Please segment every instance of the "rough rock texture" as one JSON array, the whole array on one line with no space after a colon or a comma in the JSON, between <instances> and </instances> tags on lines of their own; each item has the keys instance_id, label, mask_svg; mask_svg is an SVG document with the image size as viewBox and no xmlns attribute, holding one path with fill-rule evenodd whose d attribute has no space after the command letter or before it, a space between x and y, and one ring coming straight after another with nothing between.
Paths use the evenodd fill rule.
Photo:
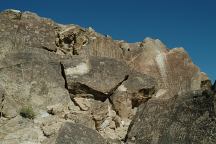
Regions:
<instances>
[{"instance_id":1,"label":"rough rock texture","mask_svg":"<svg viewBox=\"0 0 216 144\"><path fill-rule=\"evenodd\" d=\"M60 25L46 18L42 18L31 12L22 12L15 10L6 10L0 14L0 143L7 144L25 144L29 143L40 144L69 143L107 143L111 144L132 143L142 144L147 143L215 143L215 98L216 84L212 85L205 73L201 72L197 66L193 64L190 58L183 48L168 49L159 39L146 38L143 42L129 43L124 41L114 40L109 36L105 36L96 32L90 27L86 29L76 25ZM20 115L23 108L27 108L24 112L27 116ZM30 113L34 117L27 117Z\"/></svg>"},{"instance_id":2,"label":"rough rock texture","mask_svg":"<svg viewBox=\"0 0 216 144\"><path fill-rule=\"evenodd\" d=\"M157 79L159 87L163 93L159 96L167 95L169 97L179 93L188 91L192 90L196 90L200 89L201 81L208 79L205 73L200 72L199 68L193 64L190 58L183 48L179 48L169 49L158 39L154 40L149 38L147 38L140 44L141 48L137 49L135 53L131 57L127 59L129 65L134 69L142 73L148 74L148 75L152 76Z\"/></svg>"},{"instance_id":3,"label":"rough rock texture","mask_svg":"<svg viewBox=\"0 0 216 144\"><path fill-rule=\"evenodd\" d=\"M58 136L56 140L56 144L85 144L89 143L96 144L106 144L106 142L100 134L93 130L78 124L66 123L60 128Z\"/></svg>"},{"instance_id":4,"label":"rough rock texture","mask_svg":"<svg viewBox=\"0 0 216 144\"><path fill-rule=\"evenodd\" d=\"M75 90L74 91L73 93L84 93L84 92L88 93L88 91L95 91L95 93L100 92L98 95L108 94L113 89L121 82L125 80L125 77L129 75L131 73L128 66L124 63L124 62L113 59L101 57L95 57L85 58L78 56L76 56L72 58L62 62L65 69L65 73L68 85L68 89L72 91ZM83 92L81 92L75 91L77 88L74 87L80 84L80 88L79 89L83 89ZM85 85L86 87L82 86Z\"/></svg>"},{"instance_id":5,"label":"rough rock texture","mask_svg":"<svg viewBox=\"0 0 216 144\"><path fill-rule=\"evenodd\" d=\"M52 21L48 19L42 18L33 13L28 12L24 12L22 13L17 11L17 12L9 10L1 13L0 24L0 37L4 37L8 39L8 38L13 40L14 48L18 45L25 45L29 47L39 48L46 49L52 51L56 51L57 49L55 42L56 35L54 30L57 24L56 24Z\"/></svg>"},{"instance_id":6,"label":"rough rock texture","mask_svg":"<svg viewBox=\"0 0 216 144\"><path fill-rule=\"evenodd\" d=\"M160 90L164 92L160 95L166 95L169 97L178 93L193 90L198 90L200 87L201 81L209 79L208 78L205 73L201 72L197 66L193 64L190 58L183 48L168 49L160 40L156 39L146 38L143 42L133 43L130 44L123 41L115 41L110 38L112 37L106 37L100 35L90 28L88 29L83 29L77 26L73 25L69 25L59 30L61 34L65 33L64 37L69 38L69 34L78 35L73 37L73 46L76 47L76 43L83 43L79 44L79 48L75 48L75 52L72 53L76 55L89 56L106 57L119 60L123 60L134 70L151 76L156 78L158 82ZM86 38L79 39L79 37L84 37Z\"/></svg>"},{"instance_id":7,"label":"rough rock texture","mask_svg":"<svg viewBox=\"0 0 216 144\"><path fill-rule=\"evenodd\" d=\"M33 50L29 49L20 49L19 51L13 50L12 54L9 51L4 59L1 59L0 77L1 85L4 91L4 105L2 111L5 117L15 117L17 114L19 109L24 105L30 105L34 108L35 112L40 112L41 110L45 110L48 106L57 104L61 105L65 105L70 100L69 95L64 86L64 80L61 75L61 68L58 60L53 59L51 55L49 55L47 51L37 49Z\"/></svg>"},{"instance_id":8,"label":"rough rock texture","mask_svg":"<svg viewBox=\"0 0 216 144\"><path fill-rule=\"evenodd\" d=\"M146 103L142 105L139 109L128 134L127 143L131 143L142 144L142 143L149 144L169 144L178 143L176 144L185 143L192 143L203 144L205 143L212 144L216 142L215 136L216 134L215 124L216 126L215 115L215 96L212 91L192 91L194 92L186 93L181 95L177 95L169 100L165 99L151 99Z\"/></svg>"},{"instance_id":9,"label":"rough rock texture","mask_svg":"<svg viewBox=\"0 0 216 144\"><path fill-rule=\"evenodd\" d=\"M123 52L118 41L113 40L109 37L104 36L96 32L90 27L87 29L82 28L76 25L68 25L66 26L62 26L58 27L57 32L57 36L56 43L58 47L60 55L61 54L66 54L68 53L73 55L94 56L123 59Z\"/></svg>"}]
</instances>

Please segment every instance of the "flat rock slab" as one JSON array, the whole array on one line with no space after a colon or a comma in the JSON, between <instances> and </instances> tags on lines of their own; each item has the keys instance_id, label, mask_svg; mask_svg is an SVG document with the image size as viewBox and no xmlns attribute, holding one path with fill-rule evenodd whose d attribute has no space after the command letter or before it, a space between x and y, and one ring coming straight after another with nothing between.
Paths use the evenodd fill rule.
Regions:
<instances>
[{"instance_id":1,"label":"flat rock slab","mask_svg":"<svg viewBox=\"0 0 216 144\"><path fill-rule=\"evenodd\" d=\"M70 123L68 122L64 124L60 130L58 136L56 140L56 144L106 144L106 142L100 134L96 131L86 127L82 125Z\"/></svg>"},{"instance_id":2,"label":"flat rock slab","mask_svg":"<svg viewBox=\"0 0 216 144\"><path fill-rule=\"evenodd\" d=\"M125 76L130 74L130 70L128 66L123 62L108 58L98 57L92 57L86 58L78 56L73 56L72 58L64 61L62 63L64 67L66 79L67 81L69 90L76 94L77 93L82 93L81 91L79 92L77 87L75 86L79 86L79 90L82 90L87 92L87 93L91 91L95 93L100 91L101 95L109 93L109 92L125 79Z\"/></svg>"}]
</instances>

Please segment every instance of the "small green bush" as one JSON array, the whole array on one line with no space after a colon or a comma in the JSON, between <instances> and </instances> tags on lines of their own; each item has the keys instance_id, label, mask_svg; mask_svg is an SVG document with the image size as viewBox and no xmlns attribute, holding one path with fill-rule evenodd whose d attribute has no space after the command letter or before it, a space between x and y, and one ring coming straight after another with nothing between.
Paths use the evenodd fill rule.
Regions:
<instances>
[{"instance_id":1,"label":"small green bush","mask_svg":"<svg viewBox=\"0 0 216 144\"><path fill-rule=\"evenodd\" d=\"M35 117L35 114L32 107L28 106L24 107L22 107L20 111L20 115L25 118L32 119L36 118Z\"/></svg>"}]
</instances>

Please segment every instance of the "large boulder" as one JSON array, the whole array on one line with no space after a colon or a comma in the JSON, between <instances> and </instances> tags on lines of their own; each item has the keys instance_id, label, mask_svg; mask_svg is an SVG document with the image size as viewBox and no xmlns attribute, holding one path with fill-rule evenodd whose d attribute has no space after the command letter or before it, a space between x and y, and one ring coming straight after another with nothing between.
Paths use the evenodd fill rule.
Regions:
<instances>
[{"instance_id":1,"label":"large boulder","mask_svg":"<svg viewBox=\"0 0 216 144\"><path fill-rule=\"evenodd\" d=\"M53 114L60 113L67 110L71 102L69 94L65 86L65 81L62 75L62 71L59 59L55 54L43 49L39 49L34 47L26 47L25 44L18 45L11 37L0 37L0 125L1 129L0 134L0 143L43 143L41 142L48 138L43 134L51 135L52 133L57 131L61 124L60 118L57 118L58 125L51 125L56 130L48 128L46 124L51 122L49 121L54 121ZM55 107L55 112L52 111ZM16 47L13 46L17 44Z\"/></svg>"},{"instance_id":2,"label":"large boulder","mask_svg":"<svg viewBox=\"0 0 216 144\"><path fill-rule=\"evenodd\" d=\"M60 128L61 122L61 118L54 118L52 115L65 111L71 103L69 94L65 86L65 81L62 75L62 70L58 56L49 51L56 51L55 38L55 33L54 28L56 24L50 20L42 18L33 13L27 12L21 13L20 11L12 10L8 10L0 13L0 94L0 125L1 129L0 134L0 143L40 143L48 138L44 135L50 136ZM57 121L57 124L50 124L52 121ZM52 125L51 129L48 125Z\"/></svg>"},{"instance_id":3,"label":"large boulder","mask_svg":"<svg viewBox=\"0 0 216 144\"><path fill-rule=\"evenodd\" d=\"M74 94L82 93L93 94L95 97L95 99L99 99L106 100L106 95L109 95L119 84L120 83L125 80L126 77L131 73L129 68L124 62L113 59L102 57L104 58L98 57L85 57L75 56L70 59L63 61L62 62L64 69L69 91Z\"/></svg>"},{"instance_id":4,"label":"large boulder","mask_svg":"<svg viewBox=\"0 0 216 144\"><path fill-rule=\"evenodd\" d=\"M164 92L160 95L166 95L170 97L174 96L176 94L192 90L196 90L200 89L200 85L202 80L207 80L208 78L205 73L202 73L198 67L194 65L190 58L184 49L180 48L168 49L161 41L157 39L155 40L150 38L146 38L141 44L140 42L140 46L135 49L131 49L133 50L130 57L128 55L126 58L127 63L135 70L142 73L149 75L157 79L158 85L160 90Z\"/></svg>"},{"instance_id":5,"label":"large boulder","mask_svg":"<svg viewBox=\"0 0 216 144\"><path fill-rule=\"evenodd\" d=\"M146 103L140 106L138 110L137 114L131 125L127 138L127 143L130 144L136 143L137 144L172 144L174 143L179 144L186 143L207 144L212 144L216 142L216 126L215 103L216 105L215 97L212 91L204 90L206 91L202 91L192 91L181 95L177 95L170 99L154 98L150 100Z\"/></svg>"},{"instance_id":6,"label":"large boulder","mask_svg":"<svg viewBox=\"0 0 216 144\"><path fill-rule=\"evenodd\" d=\"M47 51L38 49L27 49L23 48L18 50L11 50L6 54L4 58L0 60L1 65L0 72L1 77L0 78L0 82L1 86L4 91L4 102L2 105L2 112L5 117L13 117L19 114L19 110L24 106L31 106L38 115L42 111L47 111L47 107L53 105L57 104L59 105L66 106L70 99L68 91L65 88L65 82L62 76L60 63L54 56L50 55Z\"/></svg>"},{"instance_id":7,"label":"large boulder","mask_svg":"<svg viewBox=\"0 0 216 144\"><path fill-rule=\"evenodd\" d=\"M106 144L106 142L102 136L96 131L86 127L82 125L70 123L65 123L61 128L58 134L58 136L55 143L58 144L90 144L88 143L97 144Z\"/></svg>"}]
</instances>

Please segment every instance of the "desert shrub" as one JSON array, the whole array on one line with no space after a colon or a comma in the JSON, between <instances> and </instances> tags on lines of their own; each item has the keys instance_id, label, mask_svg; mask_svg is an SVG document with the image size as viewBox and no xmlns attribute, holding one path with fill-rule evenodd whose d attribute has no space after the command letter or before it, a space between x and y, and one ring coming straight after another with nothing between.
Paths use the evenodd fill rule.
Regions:
<instances>
[{"instance_id":1,"label":"desert shrub","mask_svg":"<svg viewBox=\"0 0 216 144\"><path fill-rule=\"evenodd\" d=\"M32 119L36 118L35 117L35 112L34 112L32 107L30 106L24 106L26 107L22 107L20 111L20 115L25 118Z\"/></svg>"}]
</instances>

